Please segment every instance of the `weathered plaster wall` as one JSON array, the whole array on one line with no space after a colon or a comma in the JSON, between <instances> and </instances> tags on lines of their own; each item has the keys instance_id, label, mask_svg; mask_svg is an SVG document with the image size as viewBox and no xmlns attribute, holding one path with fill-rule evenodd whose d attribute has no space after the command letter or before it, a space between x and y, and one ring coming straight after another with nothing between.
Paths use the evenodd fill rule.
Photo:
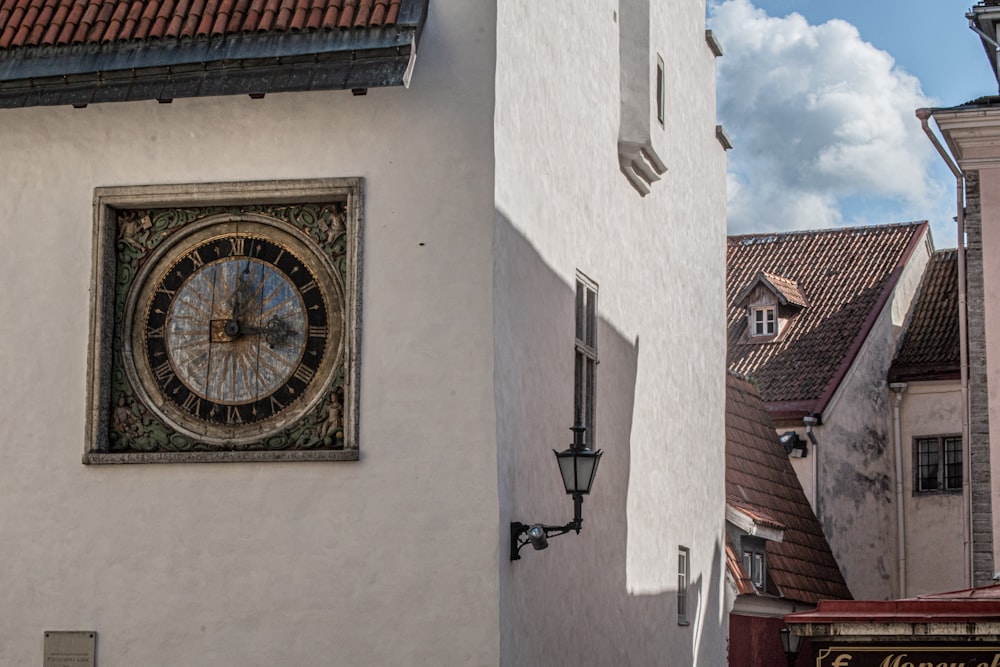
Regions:
<instances>
[{"instance_id":1,"label":"weathered plaster wall","mask_svg":"<svg viewBox=\"0 0 1000 667\"><path fill-rule=\"evenodd\" d=\"M892 296L884 307L844 380L822 416L822 425L815 430L819 446L810 449L810 455L818 455L819 518L850 590L856 599L888 599L897 597L895 478L891 426L891 408L888 397L886 376L906 314L918 287L929 256L929 247L920 243L902 273Z\"/></svg>"},{"instance_id":2,"label":"weathered plaster wall","mask_svg":"<svg viewBox=\"0 0 1000 667\"><path fill-rule=\"evenodd\" d=\"M962 589L966 584L963 573L964 543L962 501L962 493L936 493L914 494L914 438L926 436L961 435L961 387L958 381L909 383L904 392L900 407L900 416L906 561L905 597ZM891 392L890 405L896 400Z\"/></svg>"},{"instance_id":3,"label":"weathered plaster wall","mask_svg":"<svg viewBox=\"0 0 1000 667\"><path fill-rule=\"evenodd\" d=\"M547 551L524 550L522 560L501 566L501 663L505 665L719 665L725 663L724 554L721 542L724 513L724 151L715 138L714 58L704 39L704 3L649 3L650 77L660 53L666 65L667 124L658 125L650 98L652 142L669 169L643 199L619 170L617 155L620 117L619 14L645 4L594 0L566 6L517 0L500 4L498 19L496 246L496 376L501 499L501 521L563 523L572 516L572 501L561 492L551 450L565 448L573 415L573 280L578 268L600 285L597 443L605 452L593 493L583 505L584 532L552 540ZM691 549L691 625L679 627L676 615L677 551L680 544Z\"/></svg>"},{"instance_id":4,"label":"weathered plaster wall","mask_svg":"<svg viewBox=\"0 0 1000 667\"><path fill-rule=\"evenodd\" d=\"M191 100L0 111L0 277L8 292L0 302L0 359L9 390L0 397L0 555L3 566L0 665L39 665L44 630L97 630L100 665L175 667L295 665L496 665L499 661L498 546L506 531L499 526L493 391L493 122L494 8L488 3L434 0L410 89L371 90L364 98L341 92ZM366 178L360 443L358 463L83 466L93 189L97 186L317 177L358 176Z\"/></svg>"}]
</instances>

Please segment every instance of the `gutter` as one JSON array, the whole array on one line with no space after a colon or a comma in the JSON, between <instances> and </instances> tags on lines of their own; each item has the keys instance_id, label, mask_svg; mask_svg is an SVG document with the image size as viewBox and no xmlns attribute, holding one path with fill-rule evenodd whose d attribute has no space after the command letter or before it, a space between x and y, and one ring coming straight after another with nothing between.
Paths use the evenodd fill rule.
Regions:
<instances>
[{"instance_id":1,"label":"gutter","mask_svg":"<svg viewBox=\"0 0 1000 667\"><path fill-rule=\"evenodd\" d=\"M905 517L903 479L900 410L903 394L907 387L906 383L892 383L889 388L895 392L896 400L893 409L893 424L896 485L898 556L898 598L906 598L907 583L906 570L906 548Z\"/></svg>"},{"instance_id":2,"label":"gutter","mask_svg":"<svg viewBox=\"0 0 1000 667\"><path fill-rule=\"evenodd\" d=\"M963 494L964 574L969 589L973 586L972 511L971 484L971 445L970 444L968 358L966 280L966 261L964 215L964 173L951 157L929 125L929 119L933 112L926 108L916 109L916 116L920 120L923 130L956 178L956 208L958 268L960 359L961 408L963 455L966 464L963 479Z\"/></svg>"}]
</instances>

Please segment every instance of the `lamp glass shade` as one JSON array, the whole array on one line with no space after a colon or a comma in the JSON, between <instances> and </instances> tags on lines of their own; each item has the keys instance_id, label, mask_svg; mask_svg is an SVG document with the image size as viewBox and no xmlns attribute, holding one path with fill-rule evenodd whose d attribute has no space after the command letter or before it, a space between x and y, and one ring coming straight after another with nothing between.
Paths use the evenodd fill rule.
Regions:
<instances>
[{"instance_id":1,"label":"lamp glass shade","mask_svg":"<svg viewBox=\"0 0 1000 667\"><path fill-rule=\"evenodd\" d=\"M577 449L570 448L561 452L555 452L565 488L567 494L589 494L597 469L599 461L602 455L602 451L595 452L587 448Z\"/></svg>"},{"instance_id":2,"label":"lamp glass shade","mask_svg":"<svg viewBox=\"0 0 1000 667\"><path fill-rule=\"evenodd\" d=\"M801 637L792 633L789 628L786 627L779 630L783 649L787 657L788 656L796 656L799 651L801 641Z\"/></svg>"}]
</instances>

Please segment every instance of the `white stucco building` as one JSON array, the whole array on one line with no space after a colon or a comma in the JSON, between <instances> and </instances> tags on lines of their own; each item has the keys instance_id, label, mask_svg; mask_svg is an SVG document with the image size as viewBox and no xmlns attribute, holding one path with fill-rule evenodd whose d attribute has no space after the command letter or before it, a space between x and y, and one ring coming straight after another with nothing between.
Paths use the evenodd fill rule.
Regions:
<instances>
[{"instance_id":1,"label":"white stucco building","mask_svg":"<svg viewBox=\"0 0 1000 667\"><path fill-rule=\"evenodd\" d=\"M725 155L714 126L716 44L704 26L704 4L590 0L571 5L450 1L333 2L283 3L275 14L254 4L160 7L145 3L56 3L53 12L0 11L0 275L10 291L0 302L0 359L10 388L0 400L0 555L2 582L0 664L38 664L51 649L46 631L96 632L96 664L193 667L227 665L716 665L724 663L724 295ZM169 281L204 277L199 262L237 267L237 240L251 241L245 260L299 295L295 312L306 317L312 285L280 272L281 248L295 250L324 286L322 338L338 364L305 366L311 342L291 352L280 391L317 387L305 411L289 411L278 389L255 403L207 392L168 396L187 369L155 367L157 293L176 297ZM565 448L581 401L594 446L604 452L580 533L551 539L549 549L509 560L510 522L562 524L573 516L550 450ZM246 320L245 278L234 278L204 334L212 346L252 344L264 361L265 321ZM202 228L231 243L232 255L208 262ZM597 309L581 311L597 337L576 335L580 285ZM281 316L276 346L290 344L306 325ZM223 419L211 437L198 438L198 423ZM229 412L226 419L198 411L213 401ZM136 275L122 275L123 257L134 250ZM347 248L326 259L338 228ZM251 420L275 442L248 436ZM319 228L305 212L327 206ZM248 416L271 399L271 417ZM265 230L288 229L284 246ZM150 370L129 359L146 353ZM274 258L258 256L273 241Z\"/></svg>"}]
</instances>

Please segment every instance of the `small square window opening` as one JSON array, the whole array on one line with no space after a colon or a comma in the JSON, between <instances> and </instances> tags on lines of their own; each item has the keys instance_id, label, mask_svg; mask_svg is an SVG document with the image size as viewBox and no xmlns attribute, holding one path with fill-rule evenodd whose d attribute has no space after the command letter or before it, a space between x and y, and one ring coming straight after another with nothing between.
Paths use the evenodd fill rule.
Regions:
<instances>
[{"instance_id":1,"label":"small square window opening","mask_svg":"<svg viewBox=\"0 0 1000 667\"><path fill-rule=\"evenodd\" d=\"M914 443L914 492L919 493L960 491L963 483L962 456L962 439L957 436L918 437Z\"/></svg>"},{"instance_id":2,"label":"small square window opening","mask_svg":"<svg viewBox=\"0 0 1000 667\"><path fill-rule=\"evenodd\" d=\"M777 323L775 307L755 307L751 309L751 336L772 336L776 334L777 330Z\"/></svg>"}]
</instances>

